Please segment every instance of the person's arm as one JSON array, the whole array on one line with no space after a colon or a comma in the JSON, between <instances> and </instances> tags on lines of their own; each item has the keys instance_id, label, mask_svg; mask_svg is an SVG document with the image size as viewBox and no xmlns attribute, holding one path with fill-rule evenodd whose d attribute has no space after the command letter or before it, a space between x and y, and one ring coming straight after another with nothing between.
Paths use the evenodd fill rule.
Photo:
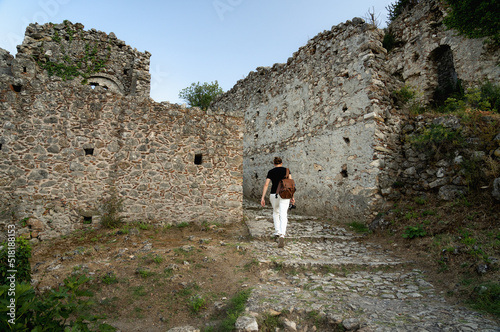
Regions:
<instances>
[{"instance_id":1,"label":"person's arm","mask_svg":"<svg viewBox=\"0 0 500 332\"><path fill-rule=\"evenodd\" d=\"M261 204L264 208L265 204L265 196L267 192L270 181L269 177L268 179L267 177L266 179L263 190L261 201Z\"/></svg>"}]
</instances>

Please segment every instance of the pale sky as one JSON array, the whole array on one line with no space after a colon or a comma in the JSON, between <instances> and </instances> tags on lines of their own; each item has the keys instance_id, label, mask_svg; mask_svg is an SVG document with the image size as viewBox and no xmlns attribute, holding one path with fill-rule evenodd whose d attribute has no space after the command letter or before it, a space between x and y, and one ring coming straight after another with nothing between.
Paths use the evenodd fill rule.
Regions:
<instances>
[{"instance_id":1,"label":"pale sky","mask_svg":"<svg viewBox=\"0 0 500 332\"><path fill-rule=\"evenodd\" d=\"M6 49L13 55L17 54L16 47L22 43L28 23L61 23L65 20L84 24L85 30L96 29L107 33L114 32L118 38L142 52L147 51L151 52L151 97L157 102L185 103L178 97L179 91L195 82L212 82L216 80L224 91L231 89L238 81L260 66L271 66L276 63L283 63L317 34L355 17L366 17L369 10L375 12L382 28L386 26L387 7L397 0L355 0L347 1L323 0L146 0L0 0L0 48Z\"/></svg>"}]
</instances>

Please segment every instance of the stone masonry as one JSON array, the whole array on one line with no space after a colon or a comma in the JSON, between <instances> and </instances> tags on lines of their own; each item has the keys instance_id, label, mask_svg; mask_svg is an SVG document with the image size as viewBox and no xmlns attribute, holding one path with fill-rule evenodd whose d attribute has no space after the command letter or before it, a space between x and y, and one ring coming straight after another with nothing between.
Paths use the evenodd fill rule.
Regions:
<instances>
[{"instance_id":1,"label":"stone masonry","mask_svg":"<svg viewBox=\"0 0 500 332\"><path fill-rule=\"evenodd\" d=\"M500 84L499 49L491 47L481 39L467 39L446 28L442 22L445 10L438 1L426 0L399 16L385 32L357 18L339 25L314 37L283 64L257 68L212 105L214 109L242 111L245 118L244 159L244 196L253 199L259 199L265 178L274 156L281 156L298 184L296 196L299 208L307 214L330 215L340 219L370 220L387 199L406 159L401 144L401 130L405 127L406 115L395 107L392 93L406 84L414 88L423 103L431 103L444 92L461 84L464 89L487 81ZM388 53L382 43L386 33L395 37L395 47Z\"/></svg>"},{"instance_id":2,"label":"stone masonry","mask_svg":"<svg viewBox=\"0 0 500 332\"><path fill-rule=\"evenodd\" d=\"M337 217L350 218L363 215L379 198L376 180L383 162L378 156L379 150L383 150L384 136L380 131L387 113L391 111L388 84L392 80L383 69L387 51L382 47L383 32L359 19L354 19L317 35L283 64L276 64L270 68L258 68L219 99L211 107L223 110L232 109L239 110L245 114L244 164L244 193L246 197L259 198L268 169L272 168L273 156L282 156L298 186L296 196L302 210L308 213L333 214Z\"/></svg>"},{"instance_id":3,"label":"stone masonry","mask_svg":"<svg viewBox=\"0 0 500 332\"><path fill-rule=\"evenodd\" d=\"M114 197L123 200L124 214L133 220L175 223L209 220L232 221L242 217L242 196L252 199L260 198L262 187L274 156L281 156L296 182L298 206L303 213L331 216L340 220L371 220L385 203L395 197L392 184L400 177L418 175L412 183L412 190L454 185L460 182L455 173L442 175L438 170L423 181L420 176L425 167L410 160L401 141L402 130L407 127L406 114L395 107L392 93L406 84L417 90L424 103L431 103L451 87L470 87L485 81L500 84L499 50L481 40L466 39L445 28L442 21L446 11L436 0L424 0L400 16L385 32L357 17L318 34L282 64L258 68L215 101L208 112L150 100L149 53L133 49L115 36L66 21L61 24L30 24L16 58L0 48L0 199L1 224L22 220L26 227L21 230L41 239L100 221L106 201ZM394 36L395 46L389 53L383 46L384 36Z\"/></svg>"},{"instance_id":4,"label":"stone masonry","mask_svg":"<svg viewBox=\"0 0 500 332\"><path fill-rule=\"evenodd\" d=\"M499 83L500 79L500 66L498 66L498 60L500 56L500 50L487 43L482 39L468 39L458 35L454 30L447 29L443 22L443 18L446 14L446 10L440 1L432 0L420 1L415 7L401 14L389 28L389 33L395 37L396 47L392 50L388 59L387 67L390 73L416 89L421 93L423 102L433 101L436 89L443 88L448 84L456 84L459 79L462 83L464 89L487 81Z\"/></svg>"},{"instance_id":5,"label":"stone masonry","mask_svg":"<svg viewBox=\"0 0 500 332\"><path fill-rule=\"evenodd\" d=\"M65 22L64 25L31 25L27 28L26 37L15 59L4 50L0 51L0 209L0 222L2 229L7 223L23 221L17 233L30 233L33 238L44 239L67 233L74 229L98 224L106 210L106 202L121 201L126 221L135 221L173 224L208 221L229 222L240 221L242 217L242 117L213 113L208 114L196 108L188 109L167 103L157 103L149 98L149 53L142 53L127 46L113 35L95 31L84 31L81 25ZM98 52L92 56L87 56L86 46L93 41L105 42L104 55ZM64 71L49 76L49 69L40 68L48 62L55 63ZM69 77L71 65L81 63L83 75ZM104 65L98 73L88 69L101 60ZM59 60L64 53L65 61Z\"/></svg>"}]
</instances>

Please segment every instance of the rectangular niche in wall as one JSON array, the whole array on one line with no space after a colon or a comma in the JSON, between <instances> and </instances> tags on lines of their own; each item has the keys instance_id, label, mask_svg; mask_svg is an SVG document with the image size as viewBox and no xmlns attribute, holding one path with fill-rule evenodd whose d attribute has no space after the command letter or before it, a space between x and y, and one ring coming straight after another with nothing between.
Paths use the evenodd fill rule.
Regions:
<instances>
[{"instance_id":1,"label":"rectangular niche in wall","mask_svg":"<svg viewBox=\"0 0 500 332\"><path fill-rule=\"evenodd\" d=\"M92 216L84 216L83 219L83 223L86 224L92 224Z\"/></svg>"},{"instance_id":2,"label":"rectangular niche in wall","mask_svg":"<svg viewBox=\"0 0 500 332\"><path fill-rule=\"evenodd\" d=\"M84 148L85 153L86 157L88 155L92 155L90 156L94 155L94 148Z\"/></svg>"},{"instance_id":3,"label":"rectangular niche in wall","mask_svg":"<svg viewBox=\"0 0 500 332\"><path fill-rule=\"evenodd\" d=\"M203 157L201 153L199 154L195 154L194 164L199 165L203 164L202 163L202 157Z\"/></svg>"}]
</instances>

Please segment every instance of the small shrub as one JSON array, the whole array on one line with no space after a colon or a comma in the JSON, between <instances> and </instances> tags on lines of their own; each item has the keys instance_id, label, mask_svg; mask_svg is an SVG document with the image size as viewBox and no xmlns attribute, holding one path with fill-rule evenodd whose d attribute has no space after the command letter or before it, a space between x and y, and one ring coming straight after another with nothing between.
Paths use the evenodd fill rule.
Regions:
<instances>
[{"instance_id":1,"label":"small shrub","mask_svg":"<svg viewBox=\"0 0 500 332\"><path fill-rule=\"evenodd\" d=\"M387 33L384 35L383 42L383 46L389 53L396 45L396 40L393 34L389 33Z\"/></svg>"},{"instance_id":2,"label":"small shrub","mask_svg":"<svg viewBox=\"0 0 500 332\"><path fill-rule=\"evenodd\" d=\"M91 279L85 276L81 275L79 276L72 276L64 280L64 285L55 290L53 289L40 295L36 295L32 287L28 284L21 283L16 285L15 298L16 296L16 318L14 323L10 322L6 319L0 319L0 330L5 331L11 330L22 331L90 331L90 329L102 331L115 331L115 329L109 325L105 324L99 324L98 320L104 317L85 314L93 303L88 299L94 295L92 293L81 288ZM9 285L0 285L0 303L2 303L0 311L4 317L7 315L7 304L10 300L8 296Z\"/></svg>"},{"instance_id":3,"label":"small shrub","mask_svg":"<svg viewBox=\"0 0 500 332\"><path fill-rule=\"evenodd\" d=\"M403 235L403 238L413 239L418 237L422 237L426 236L426 231L424 230L422 225L418 225L416 226L407 226Z\"/></svg>"},{"instance_id":4,"label":"small shrub","mask_svg":"<svg viewBox=\"0 0 500 332\"><path fill-rule=\"evenodd\" d=\"M198 295L191 297L189 300L189 307L192 313L196 314L202 309L206 306L206 301L204 297L199 295Z\"/></svg>"},{"instance_id":5,"label":"small shrub","mask_svg":"<svg viewBox=\"0 0 500 332\"><path fill-rule=\"evenodd\" d=\"M469 189L473 190L477 189L481 186L481 182L485 177L483 172L482 159L475 157L464 159L460 165L463 175L465 179L465 182Z\"/></svg>"},{"instance_id":6,"label":"small shrub","mask_svg":"<svg viewBox=\"0 0 500 332\"><path fill-rule=\"evenodd\" d=\"M407 104L408 102L416 97L416 92L413 88L406 85L400 89L393 92L392 94L396 101L401 103L402 104Z\"/></svg>"},{"instance_id":7,"label":"small shrub","mask_svg":"<svg viewBox=\"0 0 500 332\"><path fill-rule=\"evenodd\" d=\"M455 130L439 125L433 125L428 128L424 129L423 132L417 135L410 136L408 139L411 145L417 150L427 155L431 160L438 161L444 156L450 158L453 156L451 152L464 146L465 144L465 140L460 130L459 129Z\"/></svg>"},{"instance_id":8,"label":"small shrub","mask_svg":"<svg viewBox=\"0 0 500 332\"><path fill-rule=\"evenodd\" d=\"M119 198L115 192L111 196L102 200L101 208L102 212L101 221L102 226L109 228L114 228L118 227L121 223L121 218L118 213L122 211L122 206L123 200Z\"/></svg>"}]
</instances>

